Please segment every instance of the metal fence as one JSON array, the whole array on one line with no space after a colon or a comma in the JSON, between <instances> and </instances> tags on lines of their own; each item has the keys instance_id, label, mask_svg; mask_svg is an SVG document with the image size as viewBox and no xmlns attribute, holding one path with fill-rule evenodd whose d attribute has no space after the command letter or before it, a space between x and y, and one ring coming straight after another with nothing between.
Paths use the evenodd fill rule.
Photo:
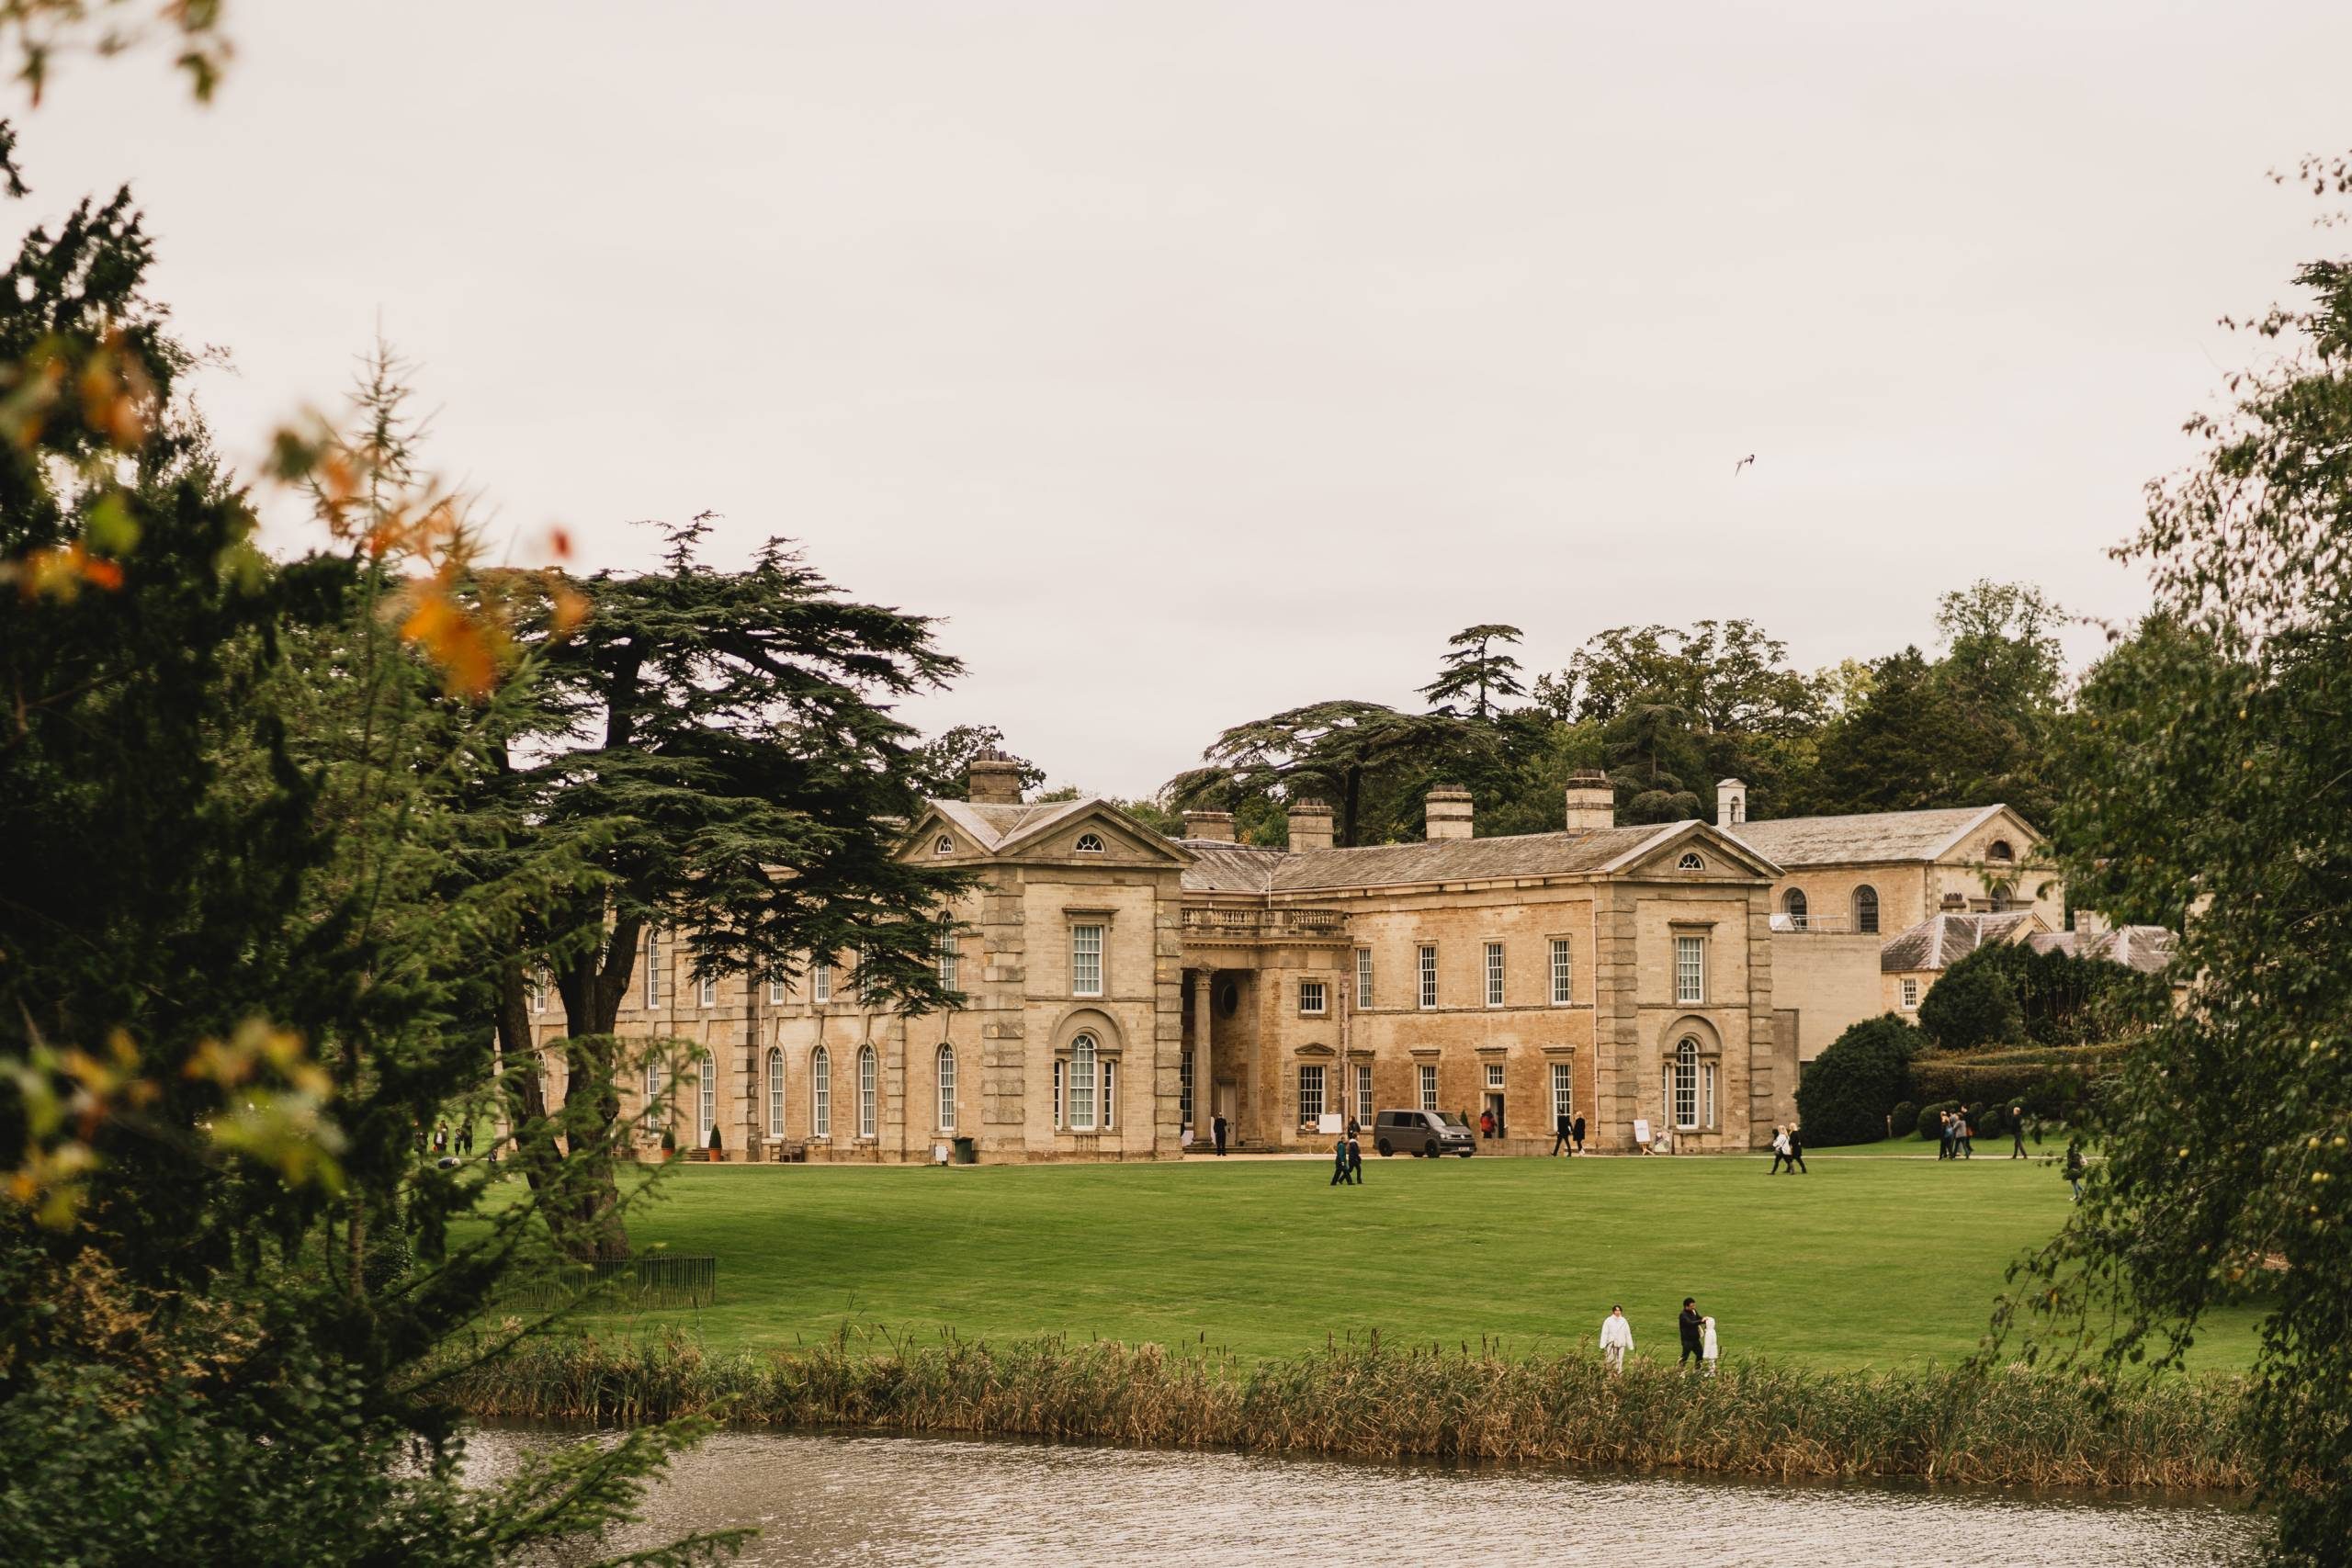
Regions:
<instances>
[{"instance_id":1,"label":"metal fence","mask_svg":"<svg viewBox=\"0 0 2352 1568\"><path fill-rule=\"evenodd\" d=\"M715 1256L659 1253L632 1258L557 1266L514 1280L501 1295L508 1304L539 1311L555 1310L591 1297L598 1307L638 1308L711 1305L715 1303L717 1263Z\"/></svg>"}]
</instances>

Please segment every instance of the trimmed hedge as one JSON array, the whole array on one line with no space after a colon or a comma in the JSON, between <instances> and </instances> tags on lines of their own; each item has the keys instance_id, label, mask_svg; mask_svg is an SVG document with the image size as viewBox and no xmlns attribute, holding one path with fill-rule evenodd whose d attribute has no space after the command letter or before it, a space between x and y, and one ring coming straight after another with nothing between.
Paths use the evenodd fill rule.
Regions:
<instances>
[{"instance_id":1,"label":"trimmed hedge","mask_svg":"<svg viewBox=\"0 0 2352 1568\"><path fill-rule=\"evenodd\" d=\"M1910 1135L1917 1125L1918 1109L1907 1100L1895 1105L1890 1116L1889 1132L1891 1136L1897 1137Z\"/></svg>"},{"instance_id":2,"label":"trimmed hedge","mask_svg":"<svg viewBox=\"0 0 2352 1568\"><path fill-rule=\"evenodd\" d=\"M1894 1105L1909 1096L1912 1058L1924 1042L1917 1029L1891 1013L1852 1025L1803 1071L1797 1093L1799 1119L1808 1144L1826 1146L1877 1142L1885 1135L1886 1120Z\"/></svg>"},{"instance_id":3,"label":"trimmed hedge","mask_svg":"<svg viewBox=\"0 0 2352 1568\"><path fill-rule=\"evenodd\" d=\"M1933 1142L1941 1139L1941 1114L1958 1109L1958 1101L1946 1100L1921 1105L1917 1111L1917 1133L1921 1139Z\"/></svg>"}]
</instances>

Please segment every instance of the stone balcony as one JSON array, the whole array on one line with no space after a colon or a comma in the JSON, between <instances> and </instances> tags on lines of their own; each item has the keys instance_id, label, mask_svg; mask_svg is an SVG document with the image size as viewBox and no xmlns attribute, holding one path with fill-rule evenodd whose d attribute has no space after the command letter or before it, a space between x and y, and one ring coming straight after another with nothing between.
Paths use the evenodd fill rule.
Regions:
<instances>
[{"instance_id":1,"label":"stone balcony","mask_svg":"<svg viewBox=\"0 0 2352 1568\"><path fill-rule=\"evenodd\" d=\"M1347 940L1346 919L1340 911L1317 908L1189 906L1182 908L1182 931L1184 941L1258 944L1305 942L1330 942Z\"/></svg>"}]
</instances>

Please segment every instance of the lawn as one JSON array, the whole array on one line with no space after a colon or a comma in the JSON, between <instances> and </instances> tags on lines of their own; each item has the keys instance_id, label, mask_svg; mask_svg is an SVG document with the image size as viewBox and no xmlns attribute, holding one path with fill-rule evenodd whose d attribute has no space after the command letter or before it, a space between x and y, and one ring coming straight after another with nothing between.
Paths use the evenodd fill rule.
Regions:
<instances>
[{"instance_id":1,"label":"lawn","mask_svg":"<svg viewBox=\"0 0 2352 1568\"><path fill-rule=\"evenodd\" d=\"M1809 1151L1810 1175L1768 1178L1767 1157L1372 1160L1362 1188L1331 1189L1323 1163L1193 1160L1158 1165L927 1168L679 1165L631 1222L636 1245L719 1258L718 1305L633 1319L679 1322L718 1348L776 1347L853 1329L1001 1339L1051 1334L1222 1347L1250 1356L1284 1355L1351 1335L1455 1344L1499 1336L1512 1351L1540 1352L1590 1339L1612 1303L1623 1303L1643 1352L1673 1354L1675 1312L1686 1293L1717 1317L1725 1354L1769 1354L1828 1368L1956 1359L1974 1349L2009 1261L2054 1231L2069 1204L2054 1164L1993 1157L1944 1165L1915 1139L1860 1151ZM2252 1354L2249 1315L2210 1325L2193 1363L2242 1367Z\"/></svg>"}]
</instances>

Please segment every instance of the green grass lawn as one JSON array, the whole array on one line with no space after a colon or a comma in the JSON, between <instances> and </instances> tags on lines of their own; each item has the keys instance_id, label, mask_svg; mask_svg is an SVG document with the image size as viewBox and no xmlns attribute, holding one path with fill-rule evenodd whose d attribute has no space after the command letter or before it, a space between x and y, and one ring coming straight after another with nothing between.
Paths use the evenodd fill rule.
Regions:
<instances>
[{"instance_id":1,"label":"green grass lawn","mask_svg":"<svg viewBox=\"0 0 2352 1568\"><path fill-rule=\"evenodd\" d=\"M1624 1303L1642 1351L1673 1355L1675 1312L1686 1293L1718 1318L1725 1354L1768 1354L1831 1368L1959 1358L1975 1348L2009 1261L2052 1233L2068 1209L2067 1187L2052 1164L1993 1157L1941 1165L1930 1145L1908 1139L1861 1150L1822 1150L1806 1176L1767 1177L1768 1157L1371 1160L1363 1188L1331 1189L1321 1161L964 1168L678 1165L631 1223L636 1246L718 1257L719 1300L715 1307L631 1318L691 1326L715 1348L780 1347L851 1329L1004 1339L1049 1334L1221 1347L1250 1356L1295 1353L1348 1335L1455 1344L1500 1336L1510 1351L1536 1353L1590 1339L1612 1302ZM2194 1364L2242 1367L2253 1349L2247 1315L2208 1325Z\"/></svg>"}]
</instances>

